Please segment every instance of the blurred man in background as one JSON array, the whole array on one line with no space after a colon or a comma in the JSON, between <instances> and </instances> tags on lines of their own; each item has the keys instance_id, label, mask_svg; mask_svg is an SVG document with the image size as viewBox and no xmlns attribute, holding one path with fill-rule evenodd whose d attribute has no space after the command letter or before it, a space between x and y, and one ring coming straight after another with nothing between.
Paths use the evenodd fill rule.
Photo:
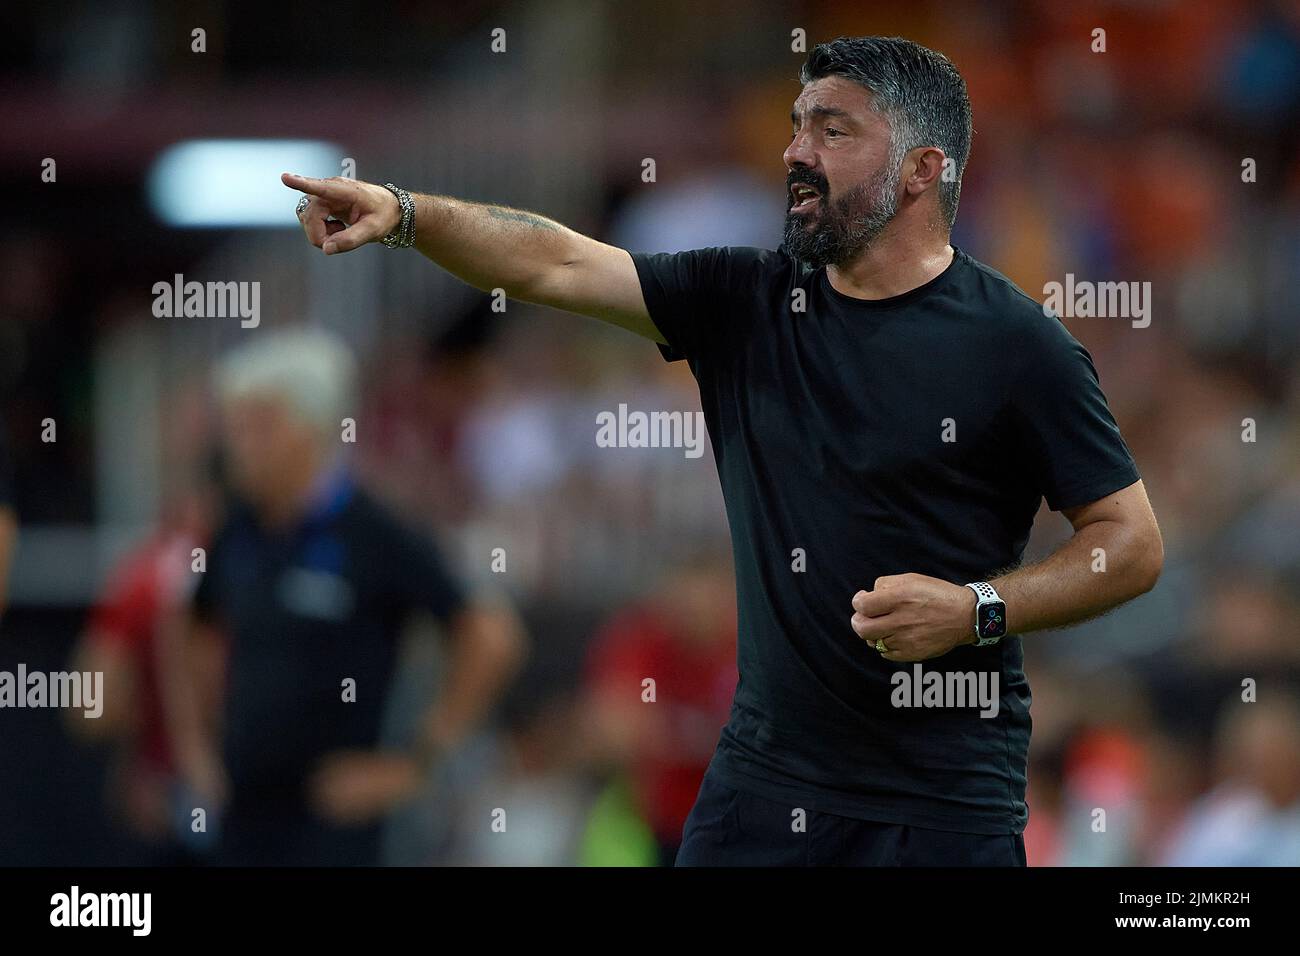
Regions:
<instances>
[{"instance_id":1,"label":"blurred man in background","mask_svg":"<svg viewBox=\"0 0 1300 956\"><path fill-rule=\"evenodd\" d=\"M257 337L225 359L217 373L224 443L235 501L211 548L193 603L194 619L216 626L229 640L219 751L196 710L177 699L180 766L210 812L221 807L217 861L224 864L358 865L378 863L384 815L415 793L429 765L457 745L486 716L522 657L523 640L512 611L471 601L444 564L432 542L405 526L353 481L345 455L347 429L356 415L353 359L343 343L322 331L290 331ZM409 753L381 752L377 749L400 628L417 609L434 615L449 639L450 657L444 685Z\"/></svg>"}]
</instances>

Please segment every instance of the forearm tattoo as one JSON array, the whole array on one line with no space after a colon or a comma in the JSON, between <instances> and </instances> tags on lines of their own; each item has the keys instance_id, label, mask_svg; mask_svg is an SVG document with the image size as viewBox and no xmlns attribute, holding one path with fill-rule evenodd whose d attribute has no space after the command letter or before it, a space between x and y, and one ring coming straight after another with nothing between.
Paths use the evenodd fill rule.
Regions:
<instances>
[{"instance_id":1,"label":"forearm tattoo","mask_svg":"<svg viewBox=\"0 0 1300 956\"><path fill-rule=\"evenodd\" d=\"M486 210L489 215L497 219L516 222L528 225L535 228L557 231L559 227L555 222L528 212L497 206L487 206Z\"/></svg>"}]
</instances>

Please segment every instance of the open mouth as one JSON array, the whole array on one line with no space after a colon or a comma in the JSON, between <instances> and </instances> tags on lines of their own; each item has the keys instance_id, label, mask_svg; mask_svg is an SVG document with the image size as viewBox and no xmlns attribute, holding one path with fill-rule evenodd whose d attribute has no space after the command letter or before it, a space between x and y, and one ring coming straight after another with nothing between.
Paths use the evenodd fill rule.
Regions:
<instances>
[{"instance_id":1,"label":"open mouth","mask_svg":"<svg viewBox=\"0 0 1300 956\"><path fill-rule=\"evenodd\" d=\"M794 184L790 190L792 202L789 212L801 212L811 209L821 198L819 193L811 187L805 184Z\"/></svg>"}]
</instances>

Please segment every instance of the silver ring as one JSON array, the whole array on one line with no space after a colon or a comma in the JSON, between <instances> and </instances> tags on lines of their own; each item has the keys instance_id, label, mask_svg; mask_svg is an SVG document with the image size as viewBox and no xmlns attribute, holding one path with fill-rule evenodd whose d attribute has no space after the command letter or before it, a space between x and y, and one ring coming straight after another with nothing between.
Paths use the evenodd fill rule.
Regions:
<instances>
[{"instance_id":1,"label":"silver ring","mask_svg":"<svg viewBox=\"0 0 1300 956\"><path fill-rule=\"evenodd\" d=\"M310 202L310 197L304 193L300 198L297 204L295 212L300 219L304 211Z\"/></svg>"}]
</instances>

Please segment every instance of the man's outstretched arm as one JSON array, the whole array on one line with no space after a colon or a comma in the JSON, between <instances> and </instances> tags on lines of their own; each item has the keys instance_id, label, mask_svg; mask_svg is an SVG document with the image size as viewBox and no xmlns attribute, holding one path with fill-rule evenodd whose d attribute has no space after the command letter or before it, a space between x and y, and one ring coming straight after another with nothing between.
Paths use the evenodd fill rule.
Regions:
<instances>
[{"instance_id":1,"label":"man's outstretched arm","mask_svg":"<svg viewBox=\"0 0 1300 956\"><path fill-rule=\"evenodd\" d=\"M662 344L666 341L650 319L633 262L626 251L582 235L558 223L532 213L501 206L469 202L441 196L412 194L415 204L415 247L425 256L470 285L485 291L500 288L510 297L600 319ZM316 179L285 173L281 182L312 197L300 218L309 241L328 255L350 251L385 237L399 223L401 212L396 196L382 186L342 178Z\"/></svg>"}]
</instances>

